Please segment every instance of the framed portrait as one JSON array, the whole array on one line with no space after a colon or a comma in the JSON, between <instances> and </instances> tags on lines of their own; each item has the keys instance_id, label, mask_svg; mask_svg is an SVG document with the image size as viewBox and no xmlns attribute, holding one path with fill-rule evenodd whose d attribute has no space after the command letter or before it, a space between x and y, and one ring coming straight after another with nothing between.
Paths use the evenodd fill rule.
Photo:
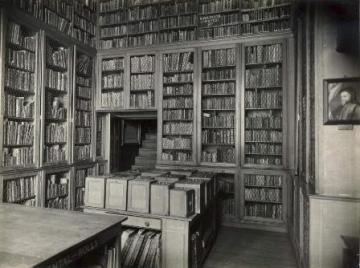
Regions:
<instances>
[{"instance_id":1,"label":"framed portrait","mask_svg":"<svg viewBox=\"0 0 360 268\"><path fill-rule=\"evenodd\" d=\"M337 79L330 79L324 80L324 124L334 125L355 124L360 124L360 78L341 78Z\"/></svg>"}]
</instances>

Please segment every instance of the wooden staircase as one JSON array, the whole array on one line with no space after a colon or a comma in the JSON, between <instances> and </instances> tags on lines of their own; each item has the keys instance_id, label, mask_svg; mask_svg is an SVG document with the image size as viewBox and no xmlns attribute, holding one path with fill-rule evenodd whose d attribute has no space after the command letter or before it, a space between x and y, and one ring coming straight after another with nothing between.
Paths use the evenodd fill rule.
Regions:
<instances>
[{"instance_id":1,"label":"wooden staircase","mask_svg":"<svg viewBox=\"0 0 360 268\"><path fill-rule=\"evenodd\" d=\"M156 164L157 141L157 134L155 133L147 133L145 134L145 138L142 142L142 145L139 150L139 154L135 159L135 164L130 168L133 170L137 170L141 171L150 169L154 169Z\"/></svg>"}]
</instances>

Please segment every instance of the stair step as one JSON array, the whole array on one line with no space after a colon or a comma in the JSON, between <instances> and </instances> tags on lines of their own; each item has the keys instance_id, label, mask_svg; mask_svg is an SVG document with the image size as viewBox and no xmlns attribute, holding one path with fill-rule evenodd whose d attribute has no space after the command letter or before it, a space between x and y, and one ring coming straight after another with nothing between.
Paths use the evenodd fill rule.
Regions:
<instances>
[{"instance_id":1,"label":"stair step","mask_svg":"<svg viewBox=\"0 0 360 268\"><path fill-rule=\"evenodd\" d=\"M139 156L135 158L135 164L139 165L146 164L154 164L155 166L156 161L156 157L151 158L147 157L143 157Z\"/></svg>"},{"instance_id":2,"label":"stair step","mask_svg":"<svg viewBox=\"0 0 360 268\"><path fill-rule=\"evenodd\" d=\"M156 153L157 155L156 149L150 149L144 148L140 148L139 151L139 156L148 156L157 158L156 157Z\"/></svg>"}]
</instances>

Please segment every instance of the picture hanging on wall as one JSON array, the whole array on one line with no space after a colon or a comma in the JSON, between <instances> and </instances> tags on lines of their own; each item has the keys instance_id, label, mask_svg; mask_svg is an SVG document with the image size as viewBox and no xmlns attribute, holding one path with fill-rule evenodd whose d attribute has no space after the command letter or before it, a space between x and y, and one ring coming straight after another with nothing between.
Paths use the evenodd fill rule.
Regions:
<instances>
[{"instance_id":1,"label":"picture hanging on wall","mask_svg":"<svg viewBox=\"0 0 360 268\"><path fill-rule=\"evenodd\" d=\"M337 79L328 79L324 80L324 124L340 125L349 124L360 124L360 78L341 78Z\"/></svg>"}]
</instances>

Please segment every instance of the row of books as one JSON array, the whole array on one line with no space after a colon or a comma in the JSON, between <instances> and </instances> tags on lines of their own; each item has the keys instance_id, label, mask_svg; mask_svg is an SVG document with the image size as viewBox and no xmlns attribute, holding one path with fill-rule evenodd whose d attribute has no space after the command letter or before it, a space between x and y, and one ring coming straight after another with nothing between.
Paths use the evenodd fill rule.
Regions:
<instances>
[{"instance_id":1,"label":"row of books","mask_svg":"<svg viewBox=\"0 0 360 268\"><path fill-rule=\"evenodd\" d=\"M96 22L96 10L98 6L98 1L94 0L75 0L74 3L74 7L75 13L76 13L90 21Z\"/></svg>"},{"instance_id":2,"label":"row of books","mask_svg":"<svg viewBox=\"0 0 360 268\"><path fill-rule=\"evenodd\" d=\"M203 59L202 57L203 64L203 68L219 67L226 66L233 66L237 63L235 62L236 58L235 48L229 48L227 49L223 49L209 50L203 51Z\"/></svg>"},{"instance_id":3,"label":"row of books","mask_svg":"<svg viewBox=\"0 0 360 268\"><path fill-rule=\"evenodd\" d=\"M145 34L137 36L132 36L128 37L128 46L131 47L146 46L150 46L156 44L158 39L158 33L147 33L149 34Z\"/></svg>"},{"instance_id":4,"label":"row of books","mask_svg":"<svg viewBox=\"0 0 360 268\"><path fill-rule=\"evenodd\" d=\"M145 7L138 6L132 7L128 9L128 22L145 20L156 19L157 19L158 12L157 7L149 5L150 6L143 6Z\"/></svg>"},{"instance_id":5,"label":"row of books","mask_svg":"<svg viewBox=\"0 0 360 268\"><path fill-rule=\"evenodd\" d=\"M163 120L167 121L186 120L193 120L193 110L187 109L180 109L178 110L164 110L163 113Z\"/></svg>"},{"instance_id":6,"label":"row of books","mask_svg":"<svg viewBox=\"0 0 360 268\"><path fill-rule=\"evenodd\" d=\"M57 119L62 120L66 119L67 111L64 103L64 99L59 97L55 97L49 92L47 92L46 97L46 105L45 113L46 119Z\"/></svg>"},{"instance_id":7,"label":"row of books","mask_svg":"<svg viewBox=\"0 0 360 268\"><path fill-rule=\"evenodd\" d=\"M76 27L84 31L93 36L95 36L96 29L96 25L92 22L86 19L75 14L74 17L73 24L74 22L74 27Z\"/></svg>"},{"instance_id":8,"label":"row of books","mask_svg":"<svg viewBox=\"0 0 360 268\"><path fill-rule=\"evenodd\" d=\"M78 76L82 77L84 81L83 81L85 85L89 86L87 87L91 86L91 78L90 78L92 74L93 63L92 59L88 56L84 54L81 54L79 53L76 60L76 70L77 76Z\"/></svg>"},{"instance_id":9,"label":"row of books","mask_svg":"<svg viewBox=\"0 0 360 268\"><path fill-rule=\"evenodd\" d=\"M12 145L18 145L31 146L33 145L34 135L34 127L33 123L27 122L5 121L4 124L4 144L5 146Z\"/></svg>"},{"instance_id":10,"label":"row of books","mask_svg":"<svg viewBox=\"0 0 360 268\"><path fill-rule=\"evenodd\" d=\"M245 154L253 154L272 155L281 155L282 153L282 145L280 144L271 144L258 143L254 144L245 144L245 148L244 150Z\"/></svg>"},{"instance_id":11,"label":"row of books","mask_svg":"<svg viewBox=\"0 0 360 268\"><path fill-rule=\"evenodd\" d=\"M91 141L91 129L89 128L76 128L75 133L75 142L76 144L83 143L90 143Z\"/></svg>"},{"instance_id":12,"label":"row of books","mask_svg":"<svg viewBox=\"0 0 360 268\"><path fill-rule=\"evenodd\" d=\"M266 68L252 69L246 69L245 74L245 87L250 88L273 87L277 87L281 86L282 76L281 69L280 65L275 67Z\"/></svg>"},{"instance_id":13,"label":"row of books","mask_svg":"<svg viewBox=\"0 0 360 268\"><path fill-rule=\"evenodd\" d=\"M283 18L287 18L291 19L289 17L291 14L291 6L284 6L282 7L281 7L269 9L253 10L245 13L242 13L242 21L245 22L250 22L260 20L267 20Z\"/></svg>"},{"instance_id":14,"label":"row of books","mask_svg":"<svg viewBox=\"0 0 360 268\"><path fill-rule=\"evenodd\" d=\"M246 174L244 177L244 182L245 186L263 186L278 187L282 187L282 176L276 175L268 175L250 174Z\"/></svg>"},{"instance_id":15,"label":"row of books","mask_svg":"<svg viewBox=\"0 0 360 268\"><path fill-rule=\"evenodd\" d=\"M86 78L81 76L76 76L76 84L79 86L88 88L91 87L91 80L90 78Z\"/></svg>"},{"instance_id":16,"label":"row of books","mask_svg":"<svg viewBox=\"0 0 360 268\"><path fill-rule=\"evenodd\" d=\"M124 85L124 75L121 71L121 73L111 74L104 76L102 76L102 88L110 89L113 88L122 88Z\"/></svg>"},{"instance_id":17,"label":"row of books","mask_svg":"<svg viewBox=\"0 0 360 268\"><path fill-rule=\"evenodd\" d=\"M224 11L235 10L235 11L240 8L239 4L241 3L237 0L219 0L215 1L211 0L207 0L209 1L200 2L199 9L202 14L211 13L222 12Z\"/></svg>"},{"instance_id":18,"label":"row of books","mask_svg":"<svg viewBox=\"0 0 360 268\"><path fill-rule=\"evenodd\" d=\"M235 82L218 82L214 83L207 83L202 85L202 91L203 97L208 95L212 96L213 95L217 96L218 95L235 95L236 88L235 87Z\"/></svg>"},{"instance_id":19,"label":"row of books","mask_svg":"<svg viewBox=\"0 0 360 268\"><path fill-rule=\"evenodd\" d=\"M49 199L63 196L68 195L69 190L68 187L68 178L62 174L52 174L47 176L46 185L47 189L46 194L46 198Z\"/></svg>"},{"instance_id":20,"label":"row of books","mask_svg":"<svg viewBox=\"0 0 360 268\"><path fill-rule=\"evenodd\" d=\"M201 135L201 139L203 144L215 144L213 145L220 144L234 144L235 142L235 133L234 129L203 129Z\"/></svg>"},{"instance_id":21,"label":"row of books","mask_svg":"<svg viewBox=\"0 0 360 268\"><path fill-rule=\"evenodd\" d=\"M278 204L260 204L246 203L245 206L245 216L256 217L260 217L273 219L280 220L282 219L282 205Z\"/></svg>"},{"instance_id":22,"label":"row of books","mask_svg":"<svg viewBox=\"0 0 360 268\"><path fill-rule=\"evenodd\" d=\"M142 56L132 56L130 60L130 64L131 70L132 73L154 72L155 68L155 56L153 55L146 55Z\"/></svg>"},{"instance_id":23,"label":"row of books","mask_svg":"<svg viewBox=\"0 0 360 268\"><path fill-rule=\"evenodd\" d=\"M193 95L193 85L191 84L183 84L185 85L169 86L164 86L163 89L163 97L172 96Z\"/></svg>"},{"instance_id":24,"label":"row of books","mask_svg":"<svg viewBox=\"0 0 360 268\"><path fill-rule=\"evenodd\" d=\"M110 92L102 93L101 96L101 106L104 107L123 107L124 100L123 99L123 91L119 91L121 92Z\"/></svg>"},{"instance_id":25,"label":"row of books","mask_svg":"<svg viewBox=\"0 0 360 268\"><path fill-rule=\"evenodd\" d=\"M282 117L278 116L274 116L270 117L269 116L263 117L262 116L256 117L250 117L248 115L245 119L245 128L248 129L281 129L282 127Z\"/></svg>"},{"instance_id":26,"label":"row of books","mask_svg":"<svg viewBox=\"0 0 360 268\"><path fill-rule=\"evenodd\" d=\"M221 211L223 216L235 216L236 214L235 204L235 200L236 199L232 198L221 199Z\"/></svg>"},{"instance_id":27,"label":"row of books","mask_svg":"<svg viewBox=\"0 0 360 268\"><path fill-rule=\"evenodd\" d=\"M127 10L123 9L122 9L120 10L119 10L115 13L105 13L99 14L98 21L99 25L102 26L111 25L120 24L124 23L125 25L127 22Z\"/></svg>"},{"instance_id":28,"label":"row of books","mask_svg":"<svg viewBox=\"0 0 360 268\"><path fill-rule=\"evenodd\" d=\"M6 61L8 67L12 67L33 72L35 71L35 53L27 50L14 50L8 47L7 51L6 56L7 54Z\"/></svg>"},{"instance_id":29,"label":"row of books","mask_svg":"<svg viewBox=\"0 0 360 268\"><path fill-rule=\"evenodd\" d=\"M99 4L99 12L103 13L106 12L116 11L120 9L125 7L125 4L126 0L108 0L106 1L100 1Z\"/></svg>"},{"instance_id":30,"label":"row of books","mask_svg":"<svg viewBox=\"0 0 360 268\"><path fill-rule=\"evenodd\" d=\"M190 0L186 1L174 1L169 3L165 3L161 5L160 6L160 17L169 16L180 16L185 15L191 13L196 13L198 12L198 8L196 4L196 2Z\"/></svg>"},{"instance_id":31,"label":"row of books","mask_svg":"<svg viewBox=\"0 0 360 268\"><path fill-rule=\"evenodd\" d=\"M206 39L212 39L216 38L229 37L237 35L240 35L241 31L240 26L238 25L227 25L223 26L219 26L208 28L200 28L199 31L199 39L203 40Z\"/></svg>"},{"instance_id":32,"label":"row of books","mask_svg":"<svg viewBox=\"0 0 360 268\"><path fill-rule=\"evenodd\" d=\"M83 145L79 146L75 145L74 150L74 156L75 160L86 160L91 158L91 145Z\"/></svg>"},{"instance_id":33,"label":"row of books","mask_svg":"<svg viewBox=\"0 0 360 268\"><path fill-rule=\"evenodd\" d=\"M151 32L159 31L159 22L156 20L147 20L145 21L141 21L134 24L131 24L127 25L129 35L136 34L140 34L144 33Z\"/></svg>"},{"instance_id":34,"label":"row of books","mask_svg":"<svg viewBox=\"0 0 360 268\"><path fill-rule=\"evenodd\" d=\"M10 89L29 92L34 92L35 86L35 77L34 73L30 73L26 71L16 70L18 69L7 68L5 74L5 88L6 86L9 90Z\"/></svg>"},{"instance_id":35,"label":"row of books","mask_svg":"<svg viewBox=\"0 0 360 268\"><path fill-rule=\"evenodd\" d=\"M183 27L190 26L196 27L197 21L197 15L186 15L188 16L170 17L165 17L160 19L159 24L159 28L160 30L171 29L179 27Z\"/></svg>"},{"instance_id":36,"label":"row of books","mask_svg":"<svg viewBox=\"0 0 360 268\"><path fill-rule=\"evenodd\" d=\"M247 155L246 157L245 155L245 163L249 164L260 165L271 165L278 166L282 165L282 157L280 156L276 156L266 155L268 156L260 155L253 155L251 156Z\"/></svg>"},{"instance_id":37,"label":"row of books","mask_svg":"<svg viewBox=\"0 0 360 268\"><path fill-rule=\"evenodd\" d=\"M282 62L282 45L280 44L274 44L272 45L250 46L246 47L245 50L245 63L247 64L268 63L277 63Z\"/></svg>"},{"instance_id":38,"label":"row of books","mask_svg":"<svg viewBox=\"0 0 360 268\"><path fill-rule=\"evenodd\" d=\"M75 208L77 208L84 205L84 203L85 189L83 188L77 188L75 191Z\"/></svg>"},{"instance_id":39,"label":"row of books","mask_svg":"<svg viewBox=\"0 0 360 268\"><path fill-rule=\"evenodd\" d=\"M235 114L233 113L225 112L227 113L222 113L218 115L206 113L203 113L202 122L202 127L205 128L234 128L235 126Z\"/></svg>"},{"instance_id":40,"label":"row of books","mask_svg":"<svg viewBox=\"0 0 360 268\"><path fill-rule=\"evenodd\" d=\"M51 123L46 126L45 135L45 142L48 143L62 143L66 142L66 126L63 125L58 123Z\"/></svg>"},{"instance_id":41,"label":"row of books","mask_svg":"<svg viewBox=\"0 0 360 268\"><path fill-rule=\"evenodd\" d=\"M75 187L85 187L85 183L86 177L92 174L92 168L88 168L86 169L77 169L75 173Z\"/></svg>"},{"instance_id":42,"label":"row of books","mask_svg":"<svg viewBox=\"0 0 360 268\"><path fill-rule=\"evenodd\" d=\"M75 114L75 125L78 127L90 127L91 125L91 114L90 112L82 111L76 111Z\"/></svg>"},{"instance_id":43,"label":"row of books","mask_svg":"<svg viewBox=\"0 0 360 268\"><path fill-rule=\"evenodd\" d=\"M149 230L143 229L127 229L122 232L121 239L121 259L122 267L133 268L153 268L160 267L161 251L161 233Z\"/></svg>"},{"instance_id":44,"label":"row of books","mask_svg":"<svg viewBox=\"0 0 360 268\"><path fill-rule=\"evenodd\" d=\"M171 43L187 41L192 41L196 39L196 30L194 29L172 29L168 28L170 29L164 30L162 31L159 36L159 42L162 43Z\"/></svg>"},{"instance_id":45,"label":"row of books","mask_svg":"<svg viewBox=\"0 0 360 268\"><path fill-rule=\"evenodd\" d=\"M34 114L34 101L31 99L27 99L23 97L19 97L9 94L5 94L5 110L4 112L5 116L9 117L24 118L32 118Z\"/></svg>"},{"instance_id":46,"label":"row of books","mask_svg":"<svg viewBox=\"0 0 360 268\"><path fill-rule=\"evenodd\" d=\"M3 162L4 166L25 166L32 165L33 163L34 150L33 147L23 147L21 148L3 148Z\"/></svg>"},{"instance_id":47,"label":"row of books","mask_svg":"<svg viewBox=\"0 0 360 268\"><path fill-rule=\"evenodd\" d=\"M44 155L45 153L45 162L48 163L53 163L66 161L66 151L64 147L65 146L58 145L55 145L51 146L45 146Z\"/></svg>"},{"instance_id":48,"label":"row of books","mask_svg":"<svg viewBox=\"0 0 360 268\"><path fill-rule=\"evenodd\" d=\"M59 198L60 197L58 197L54 199L47 200L46 202L46 206L47 208L62 209L66 210L69 209L69 197L67 196Z\"/></svg>"},{"instance_id":49,"label":"row of books","mask_svg":"<svg viewBox=\"0 0 360 268\"><path fill-rule=\"evenodd\" d=\"M73 2L71 1L72 2L65 0L55 1L47 0L43 0L43 6L52 10L58 14L70 20L72 15L73 8L72 6Z\"/></svg>"},{"instance_id":50,"label":"row of books","mask_svg":"<svg viewBox=\"0 0 360 268\"><path fill-rule=\"evenodd\" d=\"M151 108L155 106L155 96L154 91L150 91L152 90L145 92L147 93L134 94L134 90L130 95L130 107L141 108Z\"/></svg>"},{"instance_id":51,"label":"row of books","mask_svg":"<svg viewBox=\"0 0 360 268\"><path fill-rule=\"evenodd\" d=\"M190 152L170 151L172 152L162 152L162 160L165 161L178 161L185 162L192 161L192 153Z\"/></svg>"},{"instance_id":52,"label":"row of books","mask_svg":"<svg viewBox=\"0 0 360 268\"><path fill-rule=\"evenodd\" d=\"M281 189L261 188L245 188L244 197L245 195L245 201L258 201L281 202L282 198L282 191Z\"/></svg>"},{"instance_id":53,"label":"row of books","mask_svg":"<svg viewBox=\"0 0 360 268\"><path fill-rule=\"evenodd\" d=\"M217 178L217 188L219 192L226 193L233 193L235 192L235 188L234 177L233 175L229 176L221 176Z\"/></svg>"},{"instance_id":54,"label":"row of books","mask_svg":"<svg viewBox=\"0 0 360 268\"><path fill-rule=\"evenodd\" d=\"M233 97L225 97L219 98L214 96L214 98L210 98L202 99L202 108L203 110L210 109L218 109L220 110L225 109L223 110L230 109L235 109L235 98Z\"/></svg>"},{"instance_id":55,"label":"row of books","mask_svg":"<svg viewBox=\"0 0 360 268\"><path fill-rule=\"evenodd\" d=\"M46 87L60 91L62 91L66 92L68 89L68 80L67 73L65 73L54 71L50 69L46 69L46 78L47 76L46 83Z\"/></svg>"},{"instance_id":56,"label":"row of books","mask_svg":"<svg viewBox=\"0 0 360 268\"><path fill-rule=\"evenodd\" d=\"M252 23L242 24L242 26L241 30L242 34L257 34L267 32L278 32L288 30L291 28L291 21L289 20L281 20L281 21L261 22L261 21L257 23Z\"/></svg>"},{"instance_id":57,"label":"row of books","mask_svg":"<svg viewBox=\"0 0 360 268\"><path fill-rule=\"evenodd\" d=\"M152 74L132 74L130 78L130 90L151 90L155 88L155 82L154 75Z\"/></svg>"},{"instance_id":58,"label":"row of books","mask_svg":"<svg viewBox=\"0 0 360 268\"><path fill-rule=\"evenodd\" d=\"M177 150L178 149L187 150L191 150L192 146L192 139L190 138L181 138L177 137L175 138L163 138L162 141L162 148L165 149Z\"/></svg>"},{"instance_id":59,"label":"row of books","mask_svg":"<svg viewBox=\"0 0 360 268\"><path fill-rule=\"evenodd\" d=\"M46 51L46 62L48 66L48 68L55 67L59 67L65 69L67 69L68 51L69 50L63 47L53 47L48 41Z\"/></svg>"},{"instance_id":60,"label":"row of books","mask_svg":"<svg viewBox=\"0 0 360 268\"><path fill-rule=\"evenodd\" d=\"M183 108L193 108L193 98L191 97L182 97L178 96L176 97L163 99L163 109Z\"/></svg>"},{"instance_id":61,"label":"row of books","mask_svg":"<svg viewBox=\"0 0 360 268\"><path fill-rule=\"evenodd\" d=\"M95 47L96 41L95 42L95 37L91 34L75 27L73 28L72 37L75 39L81 42L86 45L91 47Z\"/></svg>"},{"instance_id":62,"label":"row of books","mask_svg":"<svg viewBox=\"0 0 360 268\"><path fill-rule=\"evenodd\" d=\"M194 74L192 73L179 73L177 74L173 74L169 75L167 74L163 76L163 82L164 84L181 83L191 83L193 82L193 78Z\"/></svg>"},{"instance_id":63,"label":"row of books","mask_svg":"<svg viewBox=\"0 0 360 268\"><path fill-rule=\"evenodd\" d=\"M76 89L76 97L79 98L87 99L91 99L92 95L92 89L89 87L77 86Z\"/></svg>"},{"instance_id":64,"label":"row of books","mask_svg":"<svg viewBox=\"0 0 360 268\"><path fill-rule=\"evenodd\" d=\"M256 0L242 0L242 8L245 9L252 9L273 8L277 6L278 5L282 5L291 3L291 0L266 0L262 1Z\"/></svg>"},{"instance_id":65,"label":"row of books","mask_svg":"<svg viewBox=\"0 0 360 268\"><path fill-rule=\"evenodd\" d=\"M270 142L282 142L282 131L274 130L245 130L245 141L251 141Z\"/></svg>"},{"instance_id":66,"label":"row of books","mask_svg":"<svg viewBox=\"0 0 360 268\"><path fill-rule=\"evenodd\" d=\"M24 30L22 26L13 22L9 22L8 27L7 39L9 43L9 44L13 44L22 48L22 47L31 51L35 52L36 48L36 42L35 35L28 35L24 33Z\"/></svg>"},{"instance_id":67,"label":"row of books","mask_svg":"<svg viewBox=\"0 0 360 268\"><path fill-rule=\"evenodd\" d=\"M185 52L181 53L176 53L164 54L163 57L163 68L165 73L168 72L173 72L192 71L193 69L194 56L193 52Z\"/></svg>"},{"instance_id":68,"label":"row of books","mask_svg":"<svg viewBox=\"0 0 360 268\"><path fill-rule=\"evenodd\" d=\"M77 110L88 111L86 112L91 112L91 102L90 100L76 99L75 107Z\"/></svg>"},{"instance_id":69,"label":"row of books","mask_svg":"<svg viewBox=\"0 0 360 268\"><path fill-rule=\"evenodd\" d=\"M120 36L124 36L128 34L128 29L127 25L118 25L120 26L116 26L103 28L100 29L100 37L102 38L106 38Z\"/></svg>"},{"instance_id":70,"label":"row of books","mask_svg":"<svg viewBox=\"0 0 360 268\"><path fill-rule=\"evenodd\" d=\"M235 152L234 148L217 148L214 150L203 150L201 156L203 162L216 163L234 163L235 161Z\"/></svg>"},{"instance_id":71,"label":"row of books","mask_svg":"<svg viewBox=\"0 0 360 268\"><path fill-rule=\"evenodd\" d=\"M30 198L34 198L36 193L37 185L36 186L37 181L35 176L30 176L32 177L23 177L14 179L6 180L4 182L4 194L3 201L7 203L17 203L26 200Z\"/></svg>"},{"instance_id":72,"label":"row of books","mask_svg":"<svg viewBox=\"0 0 360 268\"><path fill-rule=\"evenodd\" d=\"M235 79L236 75L236 71L235 68L231 68L233 69L229 69L211 70L203 70L202 75L202 80L204 81L213 80L228 80ZM218 81L220 82L222 81Z\"/></svg>"},{"instance_id":73,"label":"row of books","mask_svg":"<svg viewBox=\"0 0 360 268\"><path fill-rule=\"evenodd\" d=\"M13 4L20 9L30 14L36 18L38 19L42 19L43 18L42 7L42 1L40 0L30 1L30 2L26 0L19 0L17 1L13 1Z\"/></svg>"},{"instance_id":74,"label":"row of books","mask_svg":"<svg viewBox=\"0 0 360 268\"><path fill-rule=\"evenodd\" d=\"M58 15L57 13L52 11L52 10L45 8L44 11L44 22L57 29L57 30L66 34L69 35L71 34L71 21Z\"/></svg>"},{"instance_id":75,"label":"row of books","mask_svg":"<svg viewBox=\"0 0 360 268\"><path fill-rule=\"evenodd\" d=\"M114 71L121 70L121 72L124 68L124 58L112 58L110 59L102 60L102 71Z\"/></svg>"},{"instance_id":76,"label":"row of books","mask_svg":"<svg viewBox=\"0 0 360 268\"><path fill-rule=\"evenodd\" d=\"M166 135L192 135L193 131L193 126L192 122L188 123L189 122L167 122L163 124L163 134Z\"/></svg>"},{"instance_id":77,"label":"row of books","mask_svg":"<svg viewBox=\"0 0 360 268\"><path fill-rule=\"evenodd\" d=\"M247 90L246 92L245 90L244 102L245 108L270 108L268 109L275 108L281 108L282 106L282 92L279 90L267 90L263 91L263 90L259 91Z\"/></svg>"},{"instance_id":78,"label":"row of books","mask_svg":"<svg viewBox=\"0 0 360 268\"><path fill-rule=\"evenodd\" d=\"M199 27L209 28L214 27L214 28L220 26L228 26L232 25L239 24L239 13L224 13L220 14L213 14L205 16L201 16L199 22Z\"/></svg>"}]
</instances>

